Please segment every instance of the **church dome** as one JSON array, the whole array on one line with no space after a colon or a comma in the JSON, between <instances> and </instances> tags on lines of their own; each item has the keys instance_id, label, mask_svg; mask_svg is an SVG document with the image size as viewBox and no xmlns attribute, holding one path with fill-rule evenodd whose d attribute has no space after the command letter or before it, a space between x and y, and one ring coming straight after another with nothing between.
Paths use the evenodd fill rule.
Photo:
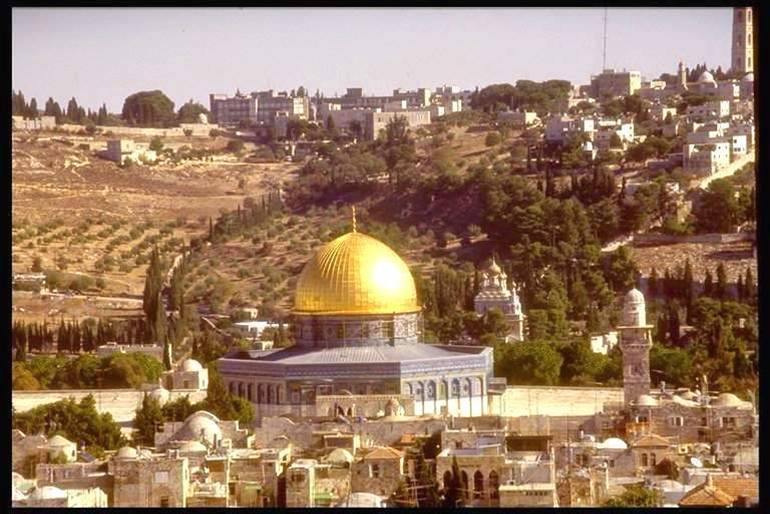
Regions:
<instances>
[{"instance_id":1,"label":"church dome","mask_svg":"<svg viewBox=\"0 0 770 514\"><path fill-rule=\"evenodd\" d=\"M715 83L715 80L712 74L708 71L704 71L700 76L698 80L699 83Z\"/></svg>"},{"instance_id":2,"label":"church dome","mask_svg":"<svg viewBox=\"0 0 770 514\"><path fill-rule=\"evenodd\" d=\"M488 270L491 274L495 275L499 275L502 271L502 270L498 264L497 264L495 259L493 258L489 267Z\"/></svg>"},{"instance_id":3,"label":"church dome","mask_svg":"<svg viewBox=\"0 0 770 514\"><path fill-rule=\"evenodd\" d=\"M297 283L294 308L296 314L386 314L418 312L419 308L414 280L405 262L387 245L365 234L350 232L332 241L317 251L303 269Z\"/></svg>"}]
</instances>

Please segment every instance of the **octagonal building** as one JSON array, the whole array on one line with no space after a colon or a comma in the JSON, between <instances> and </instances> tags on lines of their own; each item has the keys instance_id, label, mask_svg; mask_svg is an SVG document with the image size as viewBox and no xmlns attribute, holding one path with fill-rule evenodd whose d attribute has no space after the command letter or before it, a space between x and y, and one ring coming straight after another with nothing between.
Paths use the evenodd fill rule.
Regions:
<instances>
[{"instance_id":1,"label":"octagonal building","mask_svg":"<svg viewBox=\"0 0 770 514\"><path fill-rule=\"evenodd\" d=\"M294 346L269 350L232 350L219 360L219 369L230 391L249 400L254 406L257 417L290 414L298 416L370 415L373 403L388 404L388 396L400 399L408 414L446 414L460 416L478 416L488 413L487 389L493 372L493 352L491 347L422 344L422 315L413 278L405 262L388 246L354 229L318 250L305 266L297 282L293 315Z\"/></svg>"}]
</instances>

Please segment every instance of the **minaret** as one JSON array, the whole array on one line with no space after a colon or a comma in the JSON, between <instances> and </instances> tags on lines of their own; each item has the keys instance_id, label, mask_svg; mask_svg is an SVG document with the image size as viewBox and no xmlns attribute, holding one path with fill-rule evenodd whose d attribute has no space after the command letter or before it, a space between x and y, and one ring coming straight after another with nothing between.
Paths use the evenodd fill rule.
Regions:
<instances>
[{"instance_id":1,"label":"minaret","mask_svg":"<svg viewBox=\"0 0 770 514\"><path fill-rule=\"evenodd\" d=\"M751 7L739 7L733 9L732 42L732 46L731 71L743 75L753 71L754 67L753 56L753 15Z\"/></svg>"},{"instance_id":2,"label":"minaret","mask_svg":"<svg viewBox=\"0 0 770 514\"><path fill-rule=\"evenodd\" d=\"M685 67L683 62L679 60L678 67L678 88L683 91L683 90L687 90L687 75Z\"/></svg>"},{"instance_id":3,"label":"minaret","mask_svg":"<svg viewBox=\"0 0 770 514\"><path fill-rule=\"evenodd\" d=\"M619 345L622 352L623 368L624 400L626 405L637 400L640 395L649 394L651 384L649 364L649 352L652 344L651 337L651 330L653 326L646 323L645 299L643 295L638 289L634 288L626 294L624 300L622 325L617 327L620 334L620 341Z\"/></svg>"}]
</instances>

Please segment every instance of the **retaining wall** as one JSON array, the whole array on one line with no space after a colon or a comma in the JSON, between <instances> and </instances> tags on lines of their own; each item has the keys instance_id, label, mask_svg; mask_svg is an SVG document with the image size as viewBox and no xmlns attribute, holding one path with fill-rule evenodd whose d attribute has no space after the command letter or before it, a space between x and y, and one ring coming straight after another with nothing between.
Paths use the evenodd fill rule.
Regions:
<instances>
[{"instance_id":1,"label":"retaining wall","mask_svg":"<svg viewBox=\"0 0 770 514\"><path fill-rule=\"evenodd\" d=\"M90 394L94 396L97 410L101 413L110 413L115 421L119 423L131 423L135 416L136 409L140 407L145 391L133 389L102 389L100 390L56 390L12 391L12 404L17 412L24 412L41 405L51 403L71 397L78 401ZM170 402L184 396L189 396L190 402L194 403L206 398L206 391L192 390L175 390L170 392Z\"/></svg>"}]
</instances>

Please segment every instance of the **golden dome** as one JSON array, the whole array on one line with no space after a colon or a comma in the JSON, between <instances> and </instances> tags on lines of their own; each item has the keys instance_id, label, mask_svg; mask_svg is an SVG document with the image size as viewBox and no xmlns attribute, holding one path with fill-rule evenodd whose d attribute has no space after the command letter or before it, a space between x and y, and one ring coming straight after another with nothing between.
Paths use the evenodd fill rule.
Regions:
<instances>
[{"instance_id":1,"label":"golden dome","mask_svg":"<svg viewBox=\"0 0 770 514\"><path fill-rule=\"evenodd\" d=\"M365 234L350 232L332 241L319 250L305 266L298 280L295 295L295 314L380 314L403 313L419 311L414 280L405 262L387 245Z\"/></svg>"}]
</instances>

